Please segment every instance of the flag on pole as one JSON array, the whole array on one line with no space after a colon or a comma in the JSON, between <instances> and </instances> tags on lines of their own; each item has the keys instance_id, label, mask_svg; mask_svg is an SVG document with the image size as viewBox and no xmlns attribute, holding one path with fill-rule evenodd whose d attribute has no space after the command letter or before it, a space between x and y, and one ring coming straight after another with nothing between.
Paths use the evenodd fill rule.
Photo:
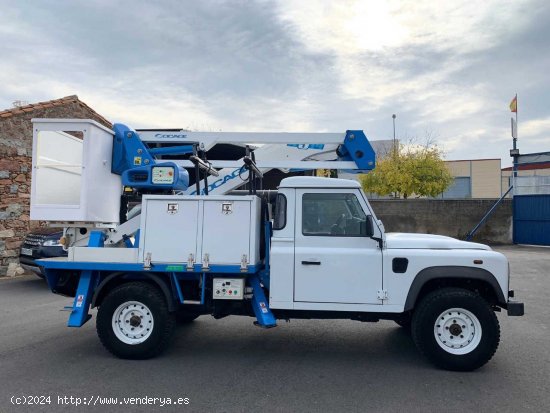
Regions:
<instances>
[{"instance_id":1,"label":"flag on pole","mask_svg":"<svg viewBox=\"0 0 550 413\"><path fill-rule=\"evenodd\" d=\"M517 113L517 93L516 95L512 100L509 105L511 112L513 112Z\"/></svg>"}]
</instances>

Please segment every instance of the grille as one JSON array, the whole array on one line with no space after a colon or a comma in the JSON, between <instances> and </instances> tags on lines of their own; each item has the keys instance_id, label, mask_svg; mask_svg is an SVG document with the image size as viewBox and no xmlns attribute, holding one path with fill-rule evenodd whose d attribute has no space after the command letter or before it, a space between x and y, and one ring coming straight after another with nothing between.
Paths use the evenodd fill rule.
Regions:
<instances>
[{"instance_id":1,"label":"grille","mask_svg":"<svg viewBox=\"0 0 550 413\"><path fill-rule=\"evenodd\" d=\"M46 236L42 235L37 235L29 234L25 239L24 244L34 246L38 246L42 245L42 244L46 238Z\"/></svg>"}]
</instances>

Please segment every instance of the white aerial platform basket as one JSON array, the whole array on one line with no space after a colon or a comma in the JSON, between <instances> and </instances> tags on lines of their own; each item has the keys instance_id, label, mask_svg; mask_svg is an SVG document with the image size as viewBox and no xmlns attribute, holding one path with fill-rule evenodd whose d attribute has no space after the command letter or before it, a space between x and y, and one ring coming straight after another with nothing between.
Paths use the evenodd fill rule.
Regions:
<instances>
[{"instance_id":1,"label":"white aerial platform basket","mask_svg":"<svg viewBox=\"0 0 550 413\"><path fill-rule=\"evenodd\" d=\"M32 176L30 219L68 223L64 226L88 224L115 224L119 222L120 199L122 189L120 176L111 173L113 138L114 133L109 129L92 120L70 119L32 119L33 127Z\"/></svg>"}]
</instances>

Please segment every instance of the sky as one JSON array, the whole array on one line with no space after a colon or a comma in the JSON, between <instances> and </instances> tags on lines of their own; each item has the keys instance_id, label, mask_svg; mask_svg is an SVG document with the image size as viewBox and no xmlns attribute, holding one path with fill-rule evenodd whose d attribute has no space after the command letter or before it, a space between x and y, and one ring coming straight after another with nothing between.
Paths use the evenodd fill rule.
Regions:
<instances>
[{"instance_id":1,"label":"sky","mask_svg":"<svg viewBox=\"0 0 550 413\"><path fill-rule=\"evenodd\" d=\"M303 0L289 1L132 1L96 0L50 1L0 0L0 109L10 108L16 99L32 103L75 94L109 120L128 124L134 128L188 128L192 130L326 132L343 132L348 129L363 129L370 140L387 139L393 135L392 114L396 114L396 135L401 140L433 138L443 148L447 159L502 158L502 167L510 165L510 100L518 93L519 148L522 153L549 151L550 143L550 3L545 0L424 1L388 1L376 0L342 1Z\"/></svg>"}]
</instances>

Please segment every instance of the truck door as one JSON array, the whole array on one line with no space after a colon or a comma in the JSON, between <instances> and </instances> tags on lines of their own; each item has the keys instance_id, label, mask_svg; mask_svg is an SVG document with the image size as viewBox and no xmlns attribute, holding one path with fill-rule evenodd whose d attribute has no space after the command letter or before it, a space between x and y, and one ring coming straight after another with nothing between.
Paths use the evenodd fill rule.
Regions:
<instances>
[{"instance_id":1,"label":"truck door","mask_svg":"<svg viewBox=\"0 0 550 413\"><path fill-rule=\"evenodd\" d=\"M309 189L296 189L295 259L294 302L358 304L381 304L377 298L377 292L382 289L382 253L376 240L366 236L366 223L369 210L359 191L351 189L316 189L314 193Z\"/></svg>"}]
</instances>

